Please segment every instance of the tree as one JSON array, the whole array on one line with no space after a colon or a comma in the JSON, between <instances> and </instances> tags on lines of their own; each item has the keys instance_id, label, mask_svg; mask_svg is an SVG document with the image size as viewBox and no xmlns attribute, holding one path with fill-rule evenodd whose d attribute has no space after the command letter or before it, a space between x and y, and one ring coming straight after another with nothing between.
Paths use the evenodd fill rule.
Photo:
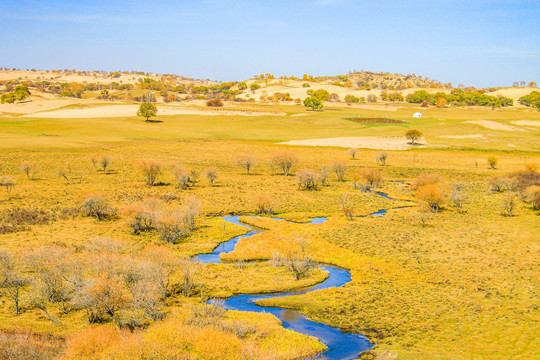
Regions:
<instances>
[{"instance_id":1,"label":"tree","mask_svg":"<svg viewBox=\"0 0 540 360\"><path fill-rule=\"evenodd\" d=\"M356 155L358 151L358 149L354 148L350 148L348 151L348 153L351 157L354 161L356 156Z\"/></svg>"},{"instance_id":2,"label":"tree","mask_svg":"<svg viewBox=\"0 0 540 360\"><path fill-rule=\"evenodd\" d=\"M1 176L0 179L0 186L4 186L8 195L8 200L12 199L11 198L11 194L12 190L16 183L15 179L11 176L5 175L7 176Z\"/></svg>"},{"instance_id":3,"label":"tree","mask_svg":"<svg viewBox=\"0 0 540 360\"><path fill-rule=\"evenodd\" d=\"M157 115L157 111L158 111L155 105L151 103L147 102L141 104L137 113L137 117L138 116L146 118L146 122L150 122L149 118Z\"/></svg>"},{"instance_id":4,"label":"tree","mask_svg":"<svg viewBox=\"0 0 540 360\"><path fill-rule=\"evenodd\" d=\"M450 188L448 184L441 182L420 186L417 190L417 194L416 195L418 199L425 202L430 208L434 212L438 212L442 203L446 201L448 192Z\"/></svg>"},{"instance_id":5,"label":"tree","mask_svg":"<svg viewBox=\"0 0 540 360\"><path fill-rule=\"evenodd\" d=\"M337 178L338 181L343 182L347 168L346 164L344 162L340 161L335 161L332 165L331 167L333 172L336 174Z\"/></svg>"},{"instance_id":6,"label":"tree","mask_svg":"<svg viewBox=\"0 0 540 360\"><path fill-rule=\"evenodd\" d=\"M375 161L383 166L387 165L386 164L386 161L388 157L388 153L384 152L382 152L378 154L375 159L377 160Z\"/></svg>"},{"instance_id":7,"label":"tree","mask_svg":"<svg viewBox=\"0 0 540 360\"><path fill-rule=\"evenodd\" d=\"M496 166L498 162L497 158L493 156L491 156L487 158L488 162L488 163L491 169L496 169Z\"/></svg>"},{"instance_id":8,"label":"tree","mask_svg":"<svg viewBox=\"0 0 540 360\"><path fill-rule=\"evenodd\" d=\"M211 187L213 186L215 180L217 179L218 175L218 170L214 167L210 167L205 170L203 175L208 181Z\"/></svg>"},{"instance_id":9,"label":"tree","mask_svg":"<svg viewBox=\"0 0 540 360\"><path fill-rule=\"evenodd\" d=\"M108 155L103 155L100 160L100 164L104 172L106 172L107 167L108 167L112 160L112 158Z\"/></svg>"},{"instance_id":10,"label":"tree","mask_svg":"<svg viewBox=\"0 0 540 360\"><path fill-rule=\"evenodd\" d=\"M313 110L318 110L323 108L323 106L322 101L315 97L306 97L303 102L305 107L307 108L311 108Z\"/></svg>"},{"instance_id":11,"label":"tree","mask_svg":"<svg viewBox=\"0 0 540 360\"><path fill-rule=\"evenodd\" d=\"M272 167L276 167L280 169L285 176L289 175L293 166L298 162L297 158L295 154L291 152L277 152L272 155L271 162Z\"/></svg>"},{"instance_id":12,"label":"tree","mask_svg":"<svg viewBox=\"0 0 540 360\"><path fill-rule=\"evenodd\" d=\"M19 169L26 175L29 180L34 180L35 175L37 171L34 165L34 164L31 163L27 161L24 161Z\"/></svg>"},{"instance_id":13,"label":"tree","mask_svg":"<svg viewBox=\"0 0 540 360\"><path fill-rule=\"evenodd\" d=\"M246 170L247 175L249 175L250 174L250 170L254 165L256 162L256 158L254 155L248 154L243 154L239 156L236 159L237 164Z\"/></svg>"},{"instance_id":14,"label":"tree","mask_svg":"<svg viewBox=\"0 0 540 360\"><path fill-rule=\"evenodd\" d=\"M110 204L108 200L104 196L100 195L91 195L86 198L82 204L82 208L86 216L98 218L98 222L105 219L110 218L116 215L116 211Z\"/></svg>"},{"instance_id":15,"label":"tree","mask_svg":"<svg viewBox=\"0 0 540 360\"><path fill-rule=\"evenodd\" d=\"M19 308L20 296L20 292L21 288L28 284L28 280L21 274L17 268L16 262L11 254L0 250L0 288L3 288L5 293L13 302L15 314L19 314L20 310Z\"/></svg>"},{"instance_id":16,"label":"tree","mask_svg":"<svg viewBox=\"0 0 540 360\"><path fill-rule=\"evenodd\" d=\"M304 170L300 170L296 175L296 179L300 190L301 189L308 190L312 190L316 189L319 181L320 174L310 169L302 169Z\"/></svg>"},{"instance_id":17,"label":"tree","mask_svg":"<svg viewBox=\"0 0 540 360\"><path fill-rule=\"evenodd\" d=\"M145 176L147 184L151 186L153 186L154 185L158 175L161 173L161 165L159 162L152 160L144 160L139 163L139 169L144 176Z\"/></svg>"},{"instance_id":18,"label":"tree","mask_svg":"<svg viewBox=\"0 0 540 360\"><path fill-rule=\"evenodd\" d=\"M422 132L416 129L410 129L412 130L408 130L405 135L407 139L411 140L411 144L414 144L416 140L418 140L423 135Z\"/></svg>"}]
</instances>

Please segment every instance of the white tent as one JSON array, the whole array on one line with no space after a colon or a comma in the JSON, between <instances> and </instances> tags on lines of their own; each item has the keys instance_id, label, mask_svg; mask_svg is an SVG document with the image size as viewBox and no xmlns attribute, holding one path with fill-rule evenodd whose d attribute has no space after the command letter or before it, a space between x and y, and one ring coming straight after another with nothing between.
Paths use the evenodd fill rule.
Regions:
<instances>
[{"instance_id":1,"label":"white tent","mask_svg":"<svg viewBox=\"0 0 540 360\"><path fill-rule=\"evenodd\" d=\"M422 118L422 113L418 112L417 112L413 114L413 117L416 118Z\"/></svg>"}]
</instances>

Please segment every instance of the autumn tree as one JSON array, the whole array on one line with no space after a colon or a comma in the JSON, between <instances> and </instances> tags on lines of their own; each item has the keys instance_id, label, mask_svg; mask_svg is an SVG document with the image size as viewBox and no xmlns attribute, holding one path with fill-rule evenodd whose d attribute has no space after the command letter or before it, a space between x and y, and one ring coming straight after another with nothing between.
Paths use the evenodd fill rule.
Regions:
<instances>
[{"instance_id":1,"label":"autumn tree","mask_svg":"<svg viewBox=\"0 0 540 360\"><path fill-rule=\"evenodd\" d=\"M37 170L34 164L30 162L26 161L21 164L20 171L24 173L27 177L30 180L34 180Z\"/></svg>"},{"instance_id":2,"label":"autumn tree","mask_svg":"<svg viewBox=\"0 0 540 360\"><path fill-rule=\"evenodd\" d=\"M303 169L296 174L296 178L299 189L312 190L316 189L319 181L320 176L317 172L310 169Z\"/></svg>"},{"instance_id":3,"label":"autumn tree","mask_svg":"<svg viewBox=\"0 0 540 360\"><path fill-rule=\"evenodd\" d=\"M141 160L138 167L140 171L146 179L147 184L151 186L155 184L157 178L161 172L161 165L158 161L150 160Z\"/></svg>"},{"instance_id":4,"label":"autumn tree","mask_svg":"<svg viewBox=\"0 0 540 360\"><path fill-rule=\"evenodd\" d=\"M332 170L336 175L338 181L343 182L344 180L347 167L345 163L341 161L336 161L332 163L331 168Z\"/></svg>"},{"instance_id":5,"label":"autumn tree","mask_svg":"<svg viewBox=\"0 0 540 360\"><path fill-rule=\"evenodd\" d=\"M272 155L271 160L271 164L272 168L276 167L282 171L283 175L288 176L291 172L291 171L294 166L298 161L298 160L295 154L291 152L277 152Z\"/></svg>"},{"instance_id":6,"label":"autumn tree","mask_svg":"<svg viewBox=\"0 0 540 360\"><path fill-rule=\"evenodd\" d=\"M423 133L416 129L411 129L406 132L405 137L410 140L411 140L411 144L414 144L416 140L417 140L422 137Z\"/></svg>"},{"instance_id":7,"label":"autumn tree","mask_svg":"<svg viewBox=\"0 0 540 360\"><path fill-rule=\"evenodd\" d=\"M256 157L254 155L248 154L242 154L236 158L236 162L238 165L246 170L247 175L251 174L250 173L251 168L255 165L256 161Z\"/></svg>"},{"instance_id":8,"label":"autumn tree","mask_svg":"<svg viewBox=\"0 0 540 360\"><path fill-rule=\"evenodd\" d=\"M14 177L7 175L3 175L5 176L0 176L0 186L3 186L6 190L8 196L8 200L12 199L11 198L11 193L13 189L13 188L16 184L15 178L12 178Z\"/></svg>"},{"instance_id":9,"label":"autumn tree","mask_svg":"<svg viewBox=\"0 0 540 360\"><path fill-rule=\"evenodd\" d=\"M157 114L158 109L155 105L149 102L145 102L140 105L138 112L137 110L137 116L146 118L146 122L150 122L149 118L151 117L155 117Z\"/></svg>"},{"instance_id":10,"label":"autumn tree","mask_svg":"<svg viewBox=\"0 0 540 360\"><path fill-rule=\"evenodd\" d=\"M210 186L213 186L216 179L217 179L218 175L219 174L217 169L214 167L210 167L206 169L203 174L204 178L206 178L209 183Z\"/></svg>"}]
</instances>

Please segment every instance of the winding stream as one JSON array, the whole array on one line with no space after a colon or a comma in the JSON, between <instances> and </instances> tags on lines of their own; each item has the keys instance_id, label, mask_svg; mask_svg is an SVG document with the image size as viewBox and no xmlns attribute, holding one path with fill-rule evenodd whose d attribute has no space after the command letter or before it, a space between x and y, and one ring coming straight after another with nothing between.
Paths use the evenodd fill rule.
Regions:
<instances>
[{"instance_id":1,"label":"winding stream","mask_svg":"<svg viewBox=\"0 0 540 360\"><path fill-rule=\"evenodd\" d=\"M344 333L338 328L313 321L296 310L284 309L276 307L264 307L257 305L254 301L265 299L290 295L295 295L328 288L343 286L351 281L351 275L349 270L338 267L325 265L317 265L321 269L329 273L328 279L318 284L293 291L269 294L244 294L232 296L224 301L224 309L231 310L271 313L280 319L284 328L315 337L325 344L329 348L322 355L328 359L345 360L356 359L361 351L370 350L373 346L366 337L360 334ZM252 227L239 221L239 216L223 216L225 221L248 228L249 232L222 243L210 254L202 254L195 256L194 260L203 263L221 263L220 254L232 252L241 238L247 238L262 232L267 231ZM328 219L324 217L312 218L310 223L306 223L305 226L323 223ZM366 216L384 216L388 210L380 210ZM392 199L384 193L376 192L376 194L387 199ZM287 221L279 218L273 218L274 220Z\"/></svg>"}]
</instances>

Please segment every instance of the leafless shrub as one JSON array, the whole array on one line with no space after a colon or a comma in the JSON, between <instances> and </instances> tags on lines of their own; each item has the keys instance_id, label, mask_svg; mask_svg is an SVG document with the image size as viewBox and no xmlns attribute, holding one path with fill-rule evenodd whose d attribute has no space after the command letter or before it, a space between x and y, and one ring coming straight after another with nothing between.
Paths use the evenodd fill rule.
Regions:
<instances>
[{"instance_id":1,"label":"leafless shrub","mask_svg":"<svg viewBox=\"0 0 540 360\"><path fill-rule=\"evenodd\" d=\"M67 167L60 169L58 173L59 176L64 178L68 183L68 184L72 184L73 182L82 183L83 178L83 174L78 175L74 174L73 170L72 170L71 166L67 166Z\"/></svg>"},{"instance_id":2,"label":"leafless shrub","mask_svg":"<svg viewBox=\"0 0 540 360\"><path fill-rule=\"evenodd\" d=\"M191 169L189 173L190 173L190 179L189 179L193 186L197 186L196 185L198 182L200 177L200 173L199 171L195 169Z\"/></svg>"},{"instance_id":3,"label":"leafless shrub","mask_svg":"<svg viewBox=\"0 0 540 360\"><path fill-rule=\"evenodd\" d=\"M320 173L319 179L321 186L326 186L327 184L327 182L330 169L326 166L321 166L319 169L319 175Z\"/></svg>"},{"instance_id":4,"label":"leafless shrub","mask_svg":"<svg viewBox=\"0 0 540 360\"><path fill-rule=\"evenodd\" d=\"M358 151L358 149L354 148L352 148L348 150L348 154L350 155L353 160L355 160L356 155Z\"/></svg>"},{"instance_id":5,"label":"leafless shrub","mask_svg":"<svg viewBox=\"0 0 540 360\"><path fill-rule=\"evenodd\" d=\"M139 169L143 175L146 179L146 183L152 187L155 183L157 178L161 173L161 165L158 161L152 160L143 160L139 162Z\"/></svg>"},{"instance_id":6,"label":"leafless shrub","mask_svg":"<svg viewBox=\"0 0 540 360\"><path fill-rule=\"evenodd\" d=\"M290 175L292 169L298 161L298 160L295 154L291 152L277 152L272 155L271 160L271 164L272 168L277 168L286 176Z\"/></svg>"},{"instance_id":7,"label":"leafless shrub","mask_svg":"<svg viewBox=\"0 0 540 360\"><path fill-rule=\"evenodd\" d=\"M317 266L314 261L308 258L303 258L301 259L290 259L287 264L289 269L294 275L296 280L303 278L308 276L311 270Z\"/></svg>"},{"instance_id":8,"label":"leafless shrub","mask_svg":"<svg viewBox=\"0 0 540 360\"><path fill-rule=\"evenodd\" d=\"M5 176L0 176L0 186L3 186L6 190L8 196L8 200L12 199L11 198L11 194L13 189L16 184L15 178L12 178L14 177L7 175L3 175Z\"/></svg>"},{"instance_id":9,"label":"leafless shrub","mask_svg":"<svg viewBox=\"0 0 540 360\"><path fill-rule=\"evenodd\" d=\"M3 331L0 334L0 359L7 360L50 360L57 359L61 353L65 345L65 340L48 335L34 334L29 332Z\"/></svg>"},{"instance_id":10,"label":"leafless shrub","mask_svg":"<svg viewBox=\"0 0 540 360\"><path fill-rule=\"evenodd\" d=\"M187 169L180 167L178 167L173 170L173 173L177 181L178 187L184 190L189 188L190 182L190 176L189 169Z\"/></svg>"},{"instance_id":11,"label":"leafless shrub","mask_svg":"<svg viewBox=\"0 0 540 360\"><path fill-rule=\"evenodd\" d=\"M347 220L353 220L354 213L354 209L353 209L350 201L347 195L342 195L339 200L341 206L344 214Z\"/></svg>"},{"instance_id":12,"label":"leafless shrub","mask_svg":"<svg viewBox=\"0 0 540 360\"><path fill-rule=\"evenodd\" d=\"M15 314L19 314L20 310L19 304L21 293L21 289L29 283L28 279L20 272L13 256L13 255L2 250L0 250L0 287L6 297L13 301L13 307Z\"/></svg>"},{"instance_id":13,"label":"leafless shrub","mask_svg":"<svg viewBox=\"0 0 540 360\"><path fill-rule=\"evenodd\" d=\"M335 161L332 165L331 167L333 172L336 174L337 178L338 181L343 182L345 177L345 172L346 174L347 167L345 163L341 161Z\"/></svg>"},{"instance_id":14,"label":"leafless shrub","mask_svg":"<svg viewBox=\"0 0 540 360\"><path fill-rule=\"evenodd\" d=\"M101 156L99 163L104 173L105 171L106 173L107 168L110 164L112 161L112 160L111 156L107 155L102 155L104 156Z\"/></svg>"},{"instance_id":15,"label":"leafless shrub","mask_svg":"<svg viewBox=\"0 0 540 360\"><path fill-rule=\"evenodd\" d=\"M26 161L21 164L20 171L24 173L27 177L30 180L34 180L37 170L34 164L27 161Z\"/></svg>"},{"instance_id":16,"label":"leafless shrub","mask_svg":"<svg viewBox=\"0 0 540 360\"><path fill-rule=\"evenodd\" d=\"M430 207L428 206L421 206L418 210L417 215L422 226L424 228L428 220L430 220L432 217L432 212Z\"/></svg>"},{"instance_id":17,"label":"leafless shrub","mask_svg":"<svg viewBox=\"0 0 540 360\"><path fill-rule=\"evenodd\" d=\"M275 252L277 253L272 253L272 258L270 261L271 265L275 267L280 267L286 265L286 261L287 259L281 256L279 252Z\"/></svg>"},{"instance_id":18,"label":"leafless shrub","mask_svg":"<svg viewBox=\"0 0 540 360\"><path fill-rule=\"evenodd\" d=\"M238 165L246 170L247 175L251 174L250 173L251 168L255 165L256 161L256 157L254 155L248 154L242 154L236 158L236 162Z\"/></svg>"},{"instance_id":19,"label":"leafless shrub","mask_svg":"<svg viewBox=\"0 0 540 360\"><path fill-rule=\"evenodd\" d=\"M97 218L99 221L111 218L116 215L116 210L110 204L109 200L105 196L96 194L97 195L91 195L86 198L82 204L82 209L84 215Z\"/></svg>"},{"instance_id":20,"label":"leafless shrub","mask_svg":"<svg viewBox=\"0 0 540 360\"><path fill-rule=\"evenodd\" d=\"M508 193L503 199L501 203L501 215L504 216L508 217L512 217L514 216L514 212L516 205L516 197L515 193Z\"/></svg>"},{"instance_id":21,"label":"leafless shrub","mask_svg":"<svg viewBox=\"0 0 540 360\"><path fill-rule=\"evenodd\" d=\"M451 201L455 206L458 213L462 213L464 204L467 199L467 196L460 187L457 187L455 185L450 195L450 199Z\"/></svg>"},{"instance_id":22,"label":"leafless shrub","mask_svg":"<svg viewBox=\"0 0 540 360\"><path fill-rule=\"evenodd\" d=\"M210 187L214 185L214 181L217 179L218 175L218 170L214 167L210 167L205 170L203 175L209 183Z\"/></svg>"},{"instance_id":23,"label":"leafless shrub","mask_svg":"<svg viewBox=\"0 0 540 360\"><path fill-rule=\"evenodd\" d=\"M182 294L187 297L191 296L194 292L196 286L195 279L199 268L198 264L190 260L186 260L181 265L182 279L181 288ZM211 309L205 309L208 310L213 310Z\"/></svg>"},{"instance_id":24,"label":"leafless shrub","mask_svg":"<svg viewBox=\"0 0 540 360\"><path fill-rule=\"evenodd\" d=\"M299 189L309 190L313 190L317 188L320 177L320 174L310 169L303 169L296 174L296 179Z\"/></svg>"},{"instance_id":25,"label":"leafless shrub","mask_svg":"<svg viewBox=\"0 0 540 360\"><path fill-rule=\"evenodd\" d=\"M148 327L153 321L152 317L143 309L139 308L135 308L133 309L130 308L126 309L122 309L118 311L114 314L113 320L114 324L120 328L124 328L132 331L136 329L144 329Z\"/></svg>"},{"instance_id":26,"label":"leafless shrub","mask_svg":"<svg viewBox=\"0 0 540 360\"><path fill-rule=\"evenodd\" d=\"M97 155L92 155L90 158L90 160L95 170L97 170L97 166L99 162L99 159Z\"/></svg>"},{"instance_id":27,"label":"leafless shrub","mask_svg":"<svg viewBox=\"0 0 540 360\"><path fill-rule=\"evenodd\" d=\"M515 178L509 178L501 176L496 176L498 177L493 177L489 179L489 191L493 193L494 192L498 192L513 191L515 190L517 186L517 182Z\"/></svg>"},{"instance_id":28,"label":"leafless shrub","mask_svg":"<svg viewBox=\"0 0 540 360\"><path fill-rule=\"evenodd\" d=\"M386 164L386 161L388 157L388 153L384 152L380 152L376 157L376 162L383 166L387 165Z\"/></svg>"}]
</instances>

